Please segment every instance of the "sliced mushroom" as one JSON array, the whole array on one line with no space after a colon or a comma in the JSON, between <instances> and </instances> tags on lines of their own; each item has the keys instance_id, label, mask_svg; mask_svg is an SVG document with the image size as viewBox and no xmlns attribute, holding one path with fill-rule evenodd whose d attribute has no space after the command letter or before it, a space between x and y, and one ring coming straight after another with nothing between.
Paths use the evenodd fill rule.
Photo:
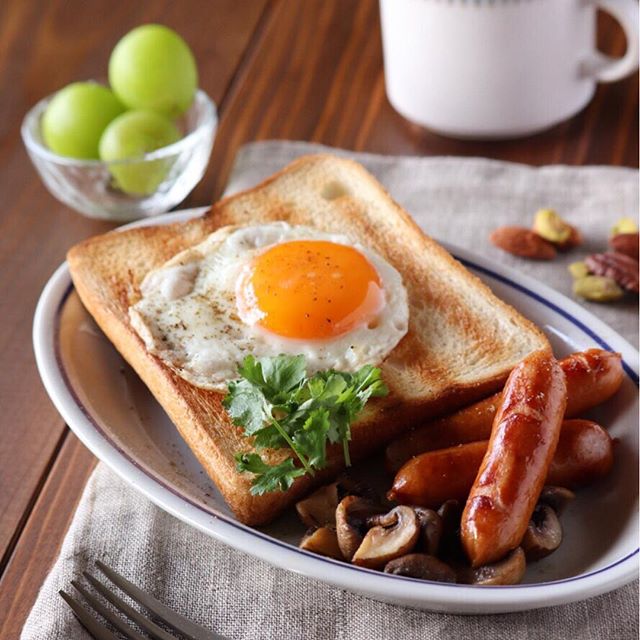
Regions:
<instances>
[{"instance_id":1,"label":"sliced mushroom","mask_svg":"<svg viewBox=\"0 0 640 640\"><path fill-rule=\"evenodd\" d=\"M461 570L458 574L459 581L477 585L510 585L519 583L524 575L526 567L525 555L522 549L518 547L501 560L495 563L479 567L475 569L468 568Z\"/></svg>"},{"instance_id":2,"label":"sliced mushroom","mask_svg":"<svg viewBox=\"0 0 640 640\"><path fill-rule=\"evenodd\" d=\"M521 545L528 561L537 560L542 558L550 554L558 548L561 543L563 534L561 523L556 513L553 508L547 504L537 504L522 540Z\"/></svg>"},{"instance_id":3,"label":"sliced mushroom","mask_svg":"<svg viewBox=\"0 0 640 640\"><path fill-rule=\"evenodd\" d=\"M381 568L388 562L410 552L415 545L420 534L420 525L416 514L412 508L405 506L400 506L393 509L387 514L376 519L377 525L369 530L352 558L352 562L358 565L376 569Z\"/></svg>"},{"instance_id":4,"label":"sliced mushroom","mask_svg":"<svg viewBox=\"0 0 640 640\"><path fill-rule=\"evenodd\" d=\"M456 582L456 574L454 570L446 564L435 557L431 555L419 553L412 553L392 560L385 565L384 572L399 575L433 581L451 583Z\"/></svg>"},{"instance_id":5,"label":"sliced mushroom","mask_svg":"<svg viewBox=\"0 0 640 640\"><path fill-rule=\"evenodd\" d=\"M335 512L337 536L339 545L343 555L346 560L351 561L354 554L363 541L364 535L367 529L367 519L373 515L381 512L381 508L366 499L356 496L349 495L341 500Z\"/></svg>"},{"instance_id":6,"label":"sliced mushroom","mask_svg":"<svg viewBox=\"0 0 640 640\"><path fill-rule=\"evenodd\" d=\"M441 516L433 510L421 507L413 507L421 527L420 543L426 554L434 557L438 554L443 531L443 524Z\"/></svg>"},{"instance_id":7,"label":"sliced mushroom","mask_svg":"<svg viewBox=\"0 0 640 640\"><path fill-rule=\"evenodd\" d=\"M572 502L575 498L575 494L568 489L562 487L550 486L545 486L540 495L538 502L549 506L555 511L558 516L561 515L570 502Z\"/></svg>"},{"instance_id":8,"label":"sliced mushroom","mask_svg":"<svg viewBox=\"0 0 640 640\"><path fill-rule=\"evenodd\" d=\"M336 482L332 484L322 487L306 498L300 501L296 505L296 510L303 523L309 527L323 527L327 525L335 525L335 514L338 503L338 487Z\"/></svg>"},{"instance_id":9,"label":"sliced mushroom","mask_svg":"<svg viewBox=\"0 0 640 640\"><path fill-rule=\"evenodd\" d=\"M330 527L325 526L314 530L306 534L299 545L301 549L307 550L321 555L326 556L340 560L344 559L338 543L336 530Z\"/></svg>"}]
</instances>

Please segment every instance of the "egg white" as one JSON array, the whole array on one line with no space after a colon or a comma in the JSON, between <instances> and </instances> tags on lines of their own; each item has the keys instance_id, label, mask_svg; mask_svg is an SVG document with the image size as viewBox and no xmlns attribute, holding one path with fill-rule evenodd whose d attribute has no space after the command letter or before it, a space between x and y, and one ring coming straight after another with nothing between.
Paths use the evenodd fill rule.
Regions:
<instances>
[{"instance_id":1,"label":"egg white","mask_svg":"<svg viewBox=\"0 0 640 640\"><path fill-rule=\"evenodd\" d=\"M183 378L198 387L215 390L224 389L227 381L238 377L237 367L247 354L258 357L282 354L305 355L308 373L332 368L337 370L354 371L366 364L379 364L393 349L407 332L409 316L407 294L398 271L376 253L342 235L326 233L310 227L289 225L283 221L269 224L243 227L223 227L209 236L201 243L178 254L163 265L147 274L141 285L141 299L128 310L131 324L143 341L148 351L158 357ZM271 246L292 240L324 240L353 247L365 255L378 272L384 293L385 303L375 322L331 339L313 340L288 339L274 334L256 325L245 324L238 315L235 292L236 284L242 269L257 255Z\"/></svg>"}]
</instances>

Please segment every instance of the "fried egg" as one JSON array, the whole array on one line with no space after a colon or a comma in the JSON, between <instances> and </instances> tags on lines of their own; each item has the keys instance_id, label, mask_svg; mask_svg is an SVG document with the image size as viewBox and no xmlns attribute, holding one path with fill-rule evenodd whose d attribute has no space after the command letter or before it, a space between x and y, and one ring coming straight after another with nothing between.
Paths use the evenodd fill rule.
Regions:
<instances>
[{"instance_id":1,"label":"fried egg","mask_svg":"<svg viewBox=\"0 0 640 640\"><path fill-rule=\"evenodd\" d=\"M190 383L205 389L224 389L228 380L238 378L237 369L245 356L305 355L309 374L326 369L354 371L366 364L379 364L393 349L407 332L409 316L407 294L398 271L376 253L343 235L325 233L313 228L277 222L264 225L221 228L197 245L178 254L163 265L147 274L140 286L141 298L129 310L130 322L148 350Z\"/></svg>"}]
</instances>

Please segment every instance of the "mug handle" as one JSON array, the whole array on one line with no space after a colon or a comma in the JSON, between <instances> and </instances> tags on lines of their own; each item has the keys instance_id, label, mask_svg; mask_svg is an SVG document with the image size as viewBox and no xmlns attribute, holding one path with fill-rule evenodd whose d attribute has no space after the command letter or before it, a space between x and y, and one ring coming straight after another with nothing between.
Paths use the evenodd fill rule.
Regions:
<instances>
[{"instance_id":1,"label":"mug handle","mask_svg":"<svg viewBox=\"0 0 640 640\"><path fill-rule=\"evenodd\" d=\"M621 79L635 71L638 67L639 43L638 23L639 19L639 6L637 0L588 0L588 3L594 5L598 8L611 14L619 23L625 32L627 47L625 54L620 58L613 58L596 51L590 60L586 61L583 67L584 74L600 82L613 82Z\"/></svg>"}]
</instances>

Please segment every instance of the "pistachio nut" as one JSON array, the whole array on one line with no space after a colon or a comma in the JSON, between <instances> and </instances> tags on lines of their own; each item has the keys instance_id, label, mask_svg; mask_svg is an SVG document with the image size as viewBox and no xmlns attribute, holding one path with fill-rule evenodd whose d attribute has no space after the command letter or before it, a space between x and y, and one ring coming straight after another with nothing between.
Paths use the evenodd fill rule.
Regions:
<instances>
[{"instance_id":1,"label":"pistachio nut","mask_svg":"<svg viewBox=\"0 0 640 640\"><path fill-rule=\"evenodd\" d=\"M620 234L635 233L639 231L638 227L634 219L627 217L619 219L611 229L610 236L614 236Z\"/></svg>"},{"instance_id":2,"label":"pistachio nut","mask_svg":"<svg viewBox=\"0 0 640 640\"><path fill-rule=\"evenodd\" d=\"M541 209L535 214L533 226L533 231L543 238L555 244L562 244L569 240L573 228L561 218L554 209Z\"/></svg>"},{"instance_id":3,"label":"pistachio nut","mask_svg":"<svg viewBox=\"0 0 640 640\"><path fill-rule=\"evenodd\" d=\"M568 267L568 270L575 280L589 275L590 271L585 262L581 261L571 263Z\"/></svg>"},{"instance_id":4,"label":"pistachio nut","mask_svg":"<svg viewBox=\"0 0 640 640\"><path fill-rule=\"evenodd\" d=\"M623 289L611 278L603 276L588 275L579 278L574 281L573 290L576 295L593 302L608 302L620 300L624 295Z\"/></svg>"}]
</instances>

